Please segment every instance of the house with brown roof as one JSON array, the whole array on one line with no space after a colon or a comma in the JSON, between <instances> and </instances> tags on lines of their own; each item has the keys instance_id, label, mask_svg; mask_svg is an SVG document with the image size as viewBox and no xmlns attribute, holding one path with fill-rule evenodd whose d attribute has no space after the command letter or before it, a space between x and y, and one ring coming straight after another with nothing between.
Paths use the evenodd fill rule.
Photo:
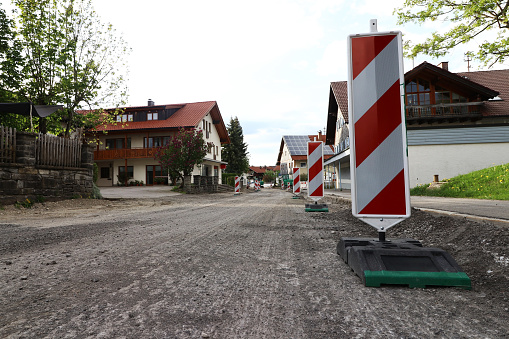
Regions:
<instances>
[{"instance_id":1,"label":"house with brown roof","mask_svg":"<svg viewBox=\"0 0 509 339\"><path fill-rule=\"evenodd\" d=\"M153 185L161 182L168 183L168 176L154 158L154 152L156 148L163 145L169 141L170 137L174 136L180 128L188 129L195 128L202 130L205 141L213 144L201 165L194 168L193 175L199 175L218 178L218 182L221 183L221 169L227 164L221 160L221 145L229 143L229 137L216 101L162 105L156 105L150 98L147 106L127 107L120 108L124 111L116 117L118 124L107 124L97 129L107 133L99 133L98 141L94 155L94 160L99 168L98 186L110 186L118 184L118 177L127 174L129 179L142 181L147 185ZM105 110L109 112L114 110Z\"/></svg>"},{"instance_id":2,"label":"house with brown roof","mask_svg":"<svg viewBox=\"0 0 509 339\"><path fill-rule=\"evenodd\" d=\"M443 179L500 164L509 163L509 70L501 70L455 73L448 72L448 63L442 63L437 66L425 62L405 73L405 103L409 165L410 187L431 182L436 174ZM334 146L334 156L325 163L326 168L336 174L339 179L336 188L350 188L350 154L348 130L348 104L347 81L331 83L330 89L326 139L328 144Z\"/></svg>"},{"instance_id":3,"label":"house with brown roof","mask_svg":"<svg viewBox=\"0 0 509 339\"><path fill-rule=\"evenodd\" d=\"M318 135L287 135L282 137L276 165L280 166L280 175L286 178L292 174L292 168L299 167L301 175L307 175L308 171L307 166L307 143L310 141L321 141L325 143L325 136L320 131ZM324 145L323 149L324 157L324 161L333 156L333 148L330 146Z\"/></svg>"},{"instance_id":4,"label":"house with brown roof","mask_svg":"<svg viewBox=\"0 0 509 339\"><path fill-rule=\"evenodd\" d=\"M268 166L264 165L266 166L250 166L249 169L248 178L255 178L259 180L262 180L266 172L267 171L271 170L271 171L275 172L280 170L280 166Z\"/></svg>"}]
</instances>

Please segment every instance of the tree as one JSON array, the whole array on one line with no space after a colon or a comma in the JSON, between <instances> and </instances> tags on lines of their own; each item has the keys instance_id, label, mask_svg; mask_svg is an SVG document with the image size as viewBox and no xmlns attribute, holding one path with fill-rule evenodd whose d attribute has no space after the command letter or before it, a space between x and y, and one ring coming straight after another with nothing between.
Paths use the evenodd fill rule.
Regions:
<instances>
[{"instance_id":1,"label":"tree","mask_svg":"<svg viewBox=\"0 0 509 339\"><path fill-rule=\"evenodd\" d=\"M201 164L208 150L212 147L212 143L206 143L204 139L202 130L193 128L188 130L181 128L176 135L171 138L168 144L157 148L155 152L154 157L160 164L163 169L168 172L173 184L180 178L191 175L195 165Z\"/></svg>"},{"instance_id":2,"label":"tree","mask_svg":"<svg viewBox=\"0 0 509 339\"><path fill-rule=\"evenodd\" d=\"M509 37L507 37L507 30L509 26L508 9L509 5L508 1L494 0L473 1L431 0L406 0L403 7L395 9L394 13L397 14L399 24L413 22L422 24L427 21L450 21L454 26L444 33L434 32L425 42L412 45L409 41L405 47L407 56L412 57L422 53L435 57L443 56L451 49L458 45L466 43L491 30L499 30L497 39L486 40L479 45L477 53L471 53L470 56L491 67L496 63L505 61L509 54Z\"/></svg>"},{"instance_id":3,"label":"tree","mask_svg":"<svg viewBox=\"0 0 509 339\"><path fill-rule=\"evenodd\" d=\"M245 173L249 170L249 162L248 158L247 145L244 141L242 128L237 117L229 119L231 120L227 127L228 135L229 133L230 143L223 146L223 160L226 160L228 163L226 170L227 173L235 173L239 175Z\"/></svg>"},{"instance_id":4,"label":"tree","mask_svg":"<svg viewBox=\"0 0 509 339\"><path fill-rule=\"evenodd\" d=\"M17 23L14 37L10 37L9 52L3 52L0 56L1 66L0 87L15 94L17 101L26 101L43 105L63 104L65 108L47 118L36 120L40 131L69 136L72 131L84 126L87 117L75 113L77 109L99 107L105 105L116 107L125 103L126 92L123 71L126 67L123 58L129 51L124 41L117 37L111 25L101 23L91 4L91 0L12 0L16 8L14 21Z\"/></svg>"},{"instance_id":5,"label":"tree","mask_svg":"<svg viewBox=\"0 0 509 339\"><path fill-rule=\"evenodd\" d=\"M266 182L274 182L276 176L275 172L271 170L267 170L264 175L263 177L263 181Z\"/></svg>"}]
</instances>

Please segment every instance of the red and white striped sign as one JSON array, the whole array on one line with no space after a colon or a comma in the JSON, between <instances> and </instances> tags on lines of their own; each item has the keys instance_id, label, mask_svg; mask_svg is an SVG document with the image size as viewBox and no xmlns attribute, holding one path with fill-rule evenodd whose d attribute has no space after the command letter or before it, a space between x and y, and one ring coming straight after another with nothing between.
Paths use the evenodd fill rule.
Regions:
<instances>
[{"instance_id":1,"label":"red and white striped sign","mask_svg":"<svg viewBox=\"0 0 509 339\"><path fill-rule=\"evenodd\" d=\"M240 178L239 176L235 176L235 194L240 194Z\"/></svg>"},{"instance_id":2,"label":"red and white striped sign","mask_svg":"<svg viewBox=\"0 0 509 339\"><path fill-rule=\"evenodd\" d=\"M410 216L408 173L408 164L406 150L406 137L404 103L404 81L401 32L358 34L349 36L349 78L348 84L350 135L352 186L352 207L353 215L380 230L384 230Z\"/></svg>"},{"instance_id":3,"label":"red and white striped sign","mask_svg":"<svg viewBox=\"0 0 509 339\"><path fill-rule=\"evenodd\" d=\"M301 192L300 181L300 169L298 168L293 168L293 193L296 194L297 194Z\"/></svg>"},{"instance_id":4,"label":"red and white striped sign","mask_svg":"<svg viewBox=\"0 0 509 339\"><path fill-rule=\"evenodd\" d=\"M314 200L318 200L324 197L323 176L323 141L309 141L307 149L308 173L308 196Z\"/></svg>"}]
</instances>

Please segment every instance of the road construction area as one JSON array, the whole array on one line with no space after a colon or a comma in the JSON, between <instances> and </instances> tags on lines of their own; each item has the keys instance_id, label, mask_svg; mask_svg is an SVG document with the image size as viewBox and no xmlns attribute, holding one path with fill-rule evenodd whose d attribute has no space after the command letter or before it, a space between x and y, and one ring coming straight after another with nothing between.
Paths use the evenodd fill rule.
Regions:
<instances>
[{"instance_id":1,"label":"road construction area","mask_svg":"<svg viewBox=\"0 0 509 339\"><path fill-rule=\"evenodd\" d=\"M413 210L410 218L388 230L387 238L414 238L429 247L438 247L448 251L472 280L472 290L449 287L433 287L414 289L404 286L366 287L335 251L340 237L377 237L376 230L352 217L350 203L340 197L326 197L329 213L305 212L306 199L292 199L291 193L276 188L242 194L174 195L154 198L99 200L76 200L38 204L29 209L19 209L9 206L0 210L0 338L507 338L509 334L509 228L490 223L439 215Z\"/></svg>"}]
</instances>

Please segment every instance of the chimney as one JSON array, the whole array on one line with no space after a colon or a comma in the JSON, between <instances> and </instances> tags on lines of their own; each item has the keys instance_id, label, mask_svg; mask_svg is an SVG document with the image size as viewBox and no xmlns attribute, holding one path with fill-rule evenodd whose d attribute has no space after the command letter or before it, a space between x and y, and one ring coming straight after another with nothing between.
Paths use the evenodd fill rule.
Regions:
<instances>
[{"instance_id":1,"label":"chimney","mask_svg":"<svg viewBox=\"0 0 509 339\"><path fill-rule=\"evenodd\" d=\"M447 71L448 71L448 62L442 62L440 63L439 63L438 67L439 67Z\"/></svg>"},{"instance_id":2,"label":"chimney","mask_svg":"<svg viewBox=\"0 0 509 339\"><path fill-rule=\"evenodd\" d=\"M321 141L322 139L322 132L320 129L318 132L318 140Z\"/></svg>"},{"instance_id":3,"label":"chimney","mask_svg":"<svg viewBox=\"0 0 509 339\"><path fill-rule=\"evenodd\" d=\"M148 106L154 106L155 105L154 101L151 100L153 99L148 99Z\"/></svg>"}]
</instances>

